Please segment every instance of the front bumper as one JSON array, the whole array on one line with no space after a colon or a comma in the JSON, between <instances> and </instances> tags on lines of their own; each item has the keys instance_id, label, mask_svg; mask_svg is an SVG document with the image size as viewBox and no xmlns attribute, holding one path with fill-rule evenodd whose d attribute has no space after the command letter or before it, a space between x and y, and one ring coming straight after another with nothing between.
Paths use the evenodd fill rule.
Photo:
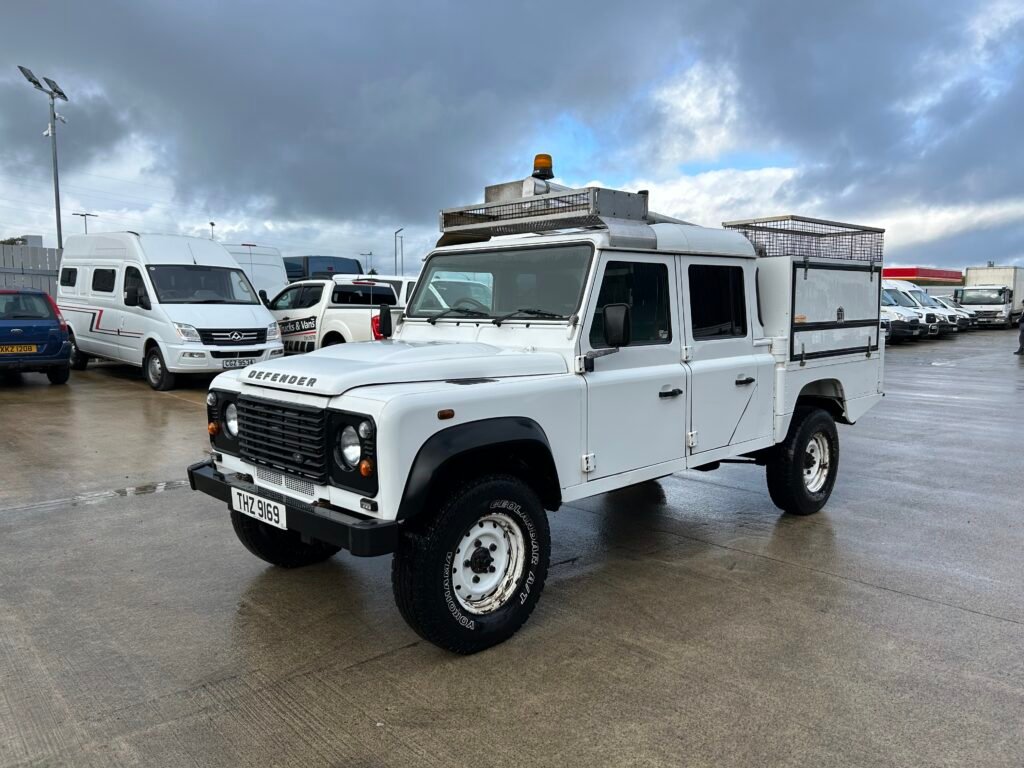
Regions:
<instances>
[{"instance_id":1,"label":"front bumper","mask_svg":"<svg viewBox=\"0 0 1024 768\"><path fill-rule=\"evenodd\" d=\"M233 369L231 360L245 360L253 364L284 355L283 345L279 342L268 342L261 345L221 347L190 343L168 345L166 349L166 365L168 370L175 373L210 373Z\"/></svg>"},{"instance_id":2,"label":"front bumper","mask_svg":"<svg viewBox=\"0 0 1024 768\"><path fill-rule=\"evenodd\" d=\"M240 475L225 475L215 469L212 461L207 460L188 467L188 477L191 488L205 493L230 505L232 487L284 504L287 510L288 529L296 531L306 537L344 548L357 556L377 556L394 552L397 546L400 523L396 521L383 521L358 517L338 508L308 504L256 486Z\"/></svg>"}]
</instances>

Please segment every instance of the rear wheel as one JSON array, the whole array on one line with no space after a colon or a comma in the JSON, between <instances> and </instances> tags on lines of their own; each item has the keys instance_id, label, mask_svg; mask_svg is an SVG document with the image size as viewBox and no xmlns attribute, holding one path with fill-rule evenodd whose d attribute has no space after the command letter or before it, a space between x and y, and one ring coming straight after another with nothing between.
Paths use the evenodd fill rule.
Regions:
<instances>
[{"instance_id":1,"label":"rear wheel","mask_svg":"<svg viewBox=\"0 0 1024 768\"><path fill-rule=\"evenodd\" d=\"M78 347L74 334L70 332L69 339L71 347L70 365L71 369L78 371L86 370L89 360L89 356L81 351Z\"/></svg>"},{"instance_id":2,"label":"rear wheel","mask_svg":"<svg viewBox=\"0 0 1024 768\"><path fill-rule=\"evenodd\" d=\"M304 542L298 532L278 529L236 511L232 510L231 517L233 528L240 542L253 554L267 562L283 568L295 568L309 565L326 560L335 555L341 548L321 542Z\"/></svg>"},{"instance_id":3,"label":"rear wheel","mask_svg":"<svg viewBox=\"0 0 1024 768\"><path fill-rule=\"evenodd\" d=\"M768 492L776 506L788 513L796 515L808 515L818 512L829 499L836 479L839 463L839 448L838 433L832 416L823 409L803 406L795 410L786 440L777 446L766 465Z\"/></svg>"},{"instance_id":4,"label":"rear wheel","mask_svg":"<svg viewBox=\"0 0 1024 768\"><path fill-rule=\"evenodd\" d=\"M163 357L158 347L153 345L147 353L144 365L145 375L148 382L153 389L159 391L165 391L175 388L175 375L167 370Z\"/></svg>"},{"instance_id":5,"label":"rear wheel","mask_svg":"<svg viewBox=\"0 0 1024 768\"><path fill-rule=\"evenodd\" d=\"M545 581L550 555L550 535L545 510L534 492L523 482L511 476L492 475L469 482L449 495L433 518L403 532L392 565L392 584L396 603L404 619L420 636L438 646L460 654L472 654L507 640L525 623L537 603Z\"/></svg>"},{"instance_id":6,"label":"rear wheel","mask_svg":"<svg viewBox=\"0 0 1024 768\"><path fill-rule=\"evenodd\" d=\"M332 333L325 337L321 343L321 347L326 347L335 345L345 343L345 339L338 334Z\"/></svg>"},{"instance_id":7,"label":"rear wheel","mask_svg":"<svg viewBox=\"0 0 1024 768\"><path fill-rule=\"evenodd\" d=\"M50 383L54 385L63 385L69 380L70 374L70 367L61 367L53 369L47 371L46 375Z\"/></svg>"}]
</instances>

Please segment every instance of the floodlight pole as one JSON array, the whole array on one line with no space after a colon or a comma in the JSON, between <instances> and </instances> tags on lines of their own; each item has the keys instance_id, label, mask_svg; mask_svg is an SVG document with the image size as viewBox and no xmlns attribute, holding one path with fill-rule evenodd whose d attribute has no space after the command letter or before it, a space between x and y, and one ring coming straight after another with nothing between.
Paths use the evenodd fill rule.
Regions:
<instances>
[{"instance_id":1,"label":"floodlight pole","mask_svg":"<svg viewBox=\"0 0 1024 768\"><path fill-rule=\"evenodd\" d=\"M398 238L399 242L399 248L400 270L397 274L404 275L404 235L400 235Z\"/></svg>"},{"instance_id":2,"label":"floodlight pole","mask_svg":"<svg viewBox=\"0 0 1024 768\"><path fill-rule=\"evenodd\" d=\"M84 229L84 233L88 235L88 225L87 221L89 217L97 217L97 214L82 212L75 212L72 216L78 216L83 218Z\"/></svg>"},{"instance_id":3,"label":"floodlight pole","mask_svg":"<svg viewBox=\"0 0 1024 768\"><path fill-rule=\"evenodd\" d=\"M63 249L60 205L59 184L58 165L56 117L54 94L49 92L50 133L52 156L52 163L56 218L56 222L58 249Z\"/></svg>"},{"instance_id":4,"label":"floodlight pole","mask_svg":"<svg viewBox=\"0 0 1024 768\"><path fill-rule=\"evenodd\" d=\"M394 273L398 275L398 245L399 235L404 229L404 227L397 229L394 233Z\"/></svg>"},{"instance_id":5,"label":"floodlight pole","mask_svg":"<svg viewBox=\"0 0 1024 768\"><path fill-rule=\"evenodd\" d=\"M367 273L369 273L373 268L372 262L373 254L372 250L367 252L358 254L361 256L365 256L369 258Z\"/></svg>"}]
</instances>

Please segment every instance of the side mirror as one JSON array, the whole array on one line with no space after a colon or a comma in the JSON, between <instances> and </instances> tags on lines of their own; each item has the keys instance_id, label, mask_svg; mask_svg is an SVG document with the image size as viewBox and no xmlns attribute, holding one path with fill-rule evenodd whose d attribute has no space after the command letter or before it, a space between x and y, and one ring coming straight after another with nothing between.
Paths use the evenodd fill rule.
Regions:
<instances>
[{"instance_id":1,"label":"side mirror","mask_svg":"<svg viewBox=\"0 0 1024 768\"><path fill-rule=\"evenodd\" d=\"M139 306L139 291L137 286L134 286L126 288L124 296L124 306L133 307Z\"/></svg>"},{"instance_id":2,"label":"side mirror","mask_svg":"<svg viewBox=\"0 0 1024 768\"><path fill-rule=\"evenodd\" d=\"M391 307L386 304L379 304L379 318L378 331L380 336L385 339L390 338L393 333L393 321L391 313Z\"/></svg>"},{"instance_id":3,"label":"side mirror","mask_svg":"<svg viewBox=\"0 0 1024 768\"><path fill-rule=\"evenodd\" d=\"M264 306L269 306L270 301L267 293L265 289L261 289L257 292L259 297Z\"/></svg>"},{"instance_id":4,"label":"side mirror","mask_svg":"<svg viewBox=\"0 0 1024 768\"><path fill-rule=\"evenodd\" d=\"M629 305L622 303L604 305L604 340L609 347L616 348L628 346L631 340L631 333L630 310Z\"/></svg>"}]
</instances>

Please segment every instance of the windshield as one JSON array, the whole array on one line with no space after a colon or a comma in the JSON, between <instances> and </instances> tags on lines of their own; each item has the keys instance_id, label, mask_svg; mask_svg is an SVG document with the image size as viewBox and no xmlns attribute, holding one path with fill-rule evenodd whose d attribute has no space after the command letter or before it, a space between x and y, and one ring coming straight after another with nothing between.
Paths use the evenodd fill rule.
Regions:
<instances>
[{"instance_id":1,"label":"windshield","mask_svg":"<svg viewBox=\"0 0 1024 768\"><path fill-rule=\"evenodd\" d=\"M545 319L567 319L576 312L580 302L592 251L588 244L535 248L521 248L493 251L439 253L428 259L407 312L407 316L430 318L443 312L452 319L468 316L491 318L527 309L532 311L533 316L524 318L535 323L540 315Z\"/></svg>"},{"instance_id":2,"label":"windshield","mask_svg":"<svg viewBox=\"0 0 1024 768\"><path fill-rule=\"evenodd\" d=\"M915 290L910 293L924 306L935 308L942 308L942 306L932 297L923 291L919 290Z\"/></svg>"},{"instance_id":3,"label":"windshield","mask_svg":"<svg viewBox=\"0 0 1024 768\"><path fill-rule=\"evenodd\" d=\"M896 304L904 307L915 308L917 305L908 297L900 291L892 289L886 289L882 292L887 296Z\"/></svg>"},{"instance_id":4,"label":"windshield","mask_svg":"<svg viewBox=\"0 0 1024 768\"><path fill-rule=\"evenodd\" d=\"M1001 288L995 288L993 289L964 289L962 295L959 300L962 305L972 305L1001 304L1005 303L1005 289Z\"/></svg>"},{"instance_id":5,"label":"windshield","mask_svg":"<svg viewBox=\"0 0 1024 768\"><path fill-rule=\"evenodd\" d=\"M897 306L897 303L888 292L889 291L883 290L881 294L881 306Z\"/></svg>"},{"instance_id":6,"label":"windshield","mask_svg":"<svg viewBox=\"0 0 1024 768\"><path fill-rule=\"evenodd\" d=\"M260 302L245 275L240 269L194 265L154 265L147 268L160 304L256 304Z\"/></svg>"}]
</instances>

